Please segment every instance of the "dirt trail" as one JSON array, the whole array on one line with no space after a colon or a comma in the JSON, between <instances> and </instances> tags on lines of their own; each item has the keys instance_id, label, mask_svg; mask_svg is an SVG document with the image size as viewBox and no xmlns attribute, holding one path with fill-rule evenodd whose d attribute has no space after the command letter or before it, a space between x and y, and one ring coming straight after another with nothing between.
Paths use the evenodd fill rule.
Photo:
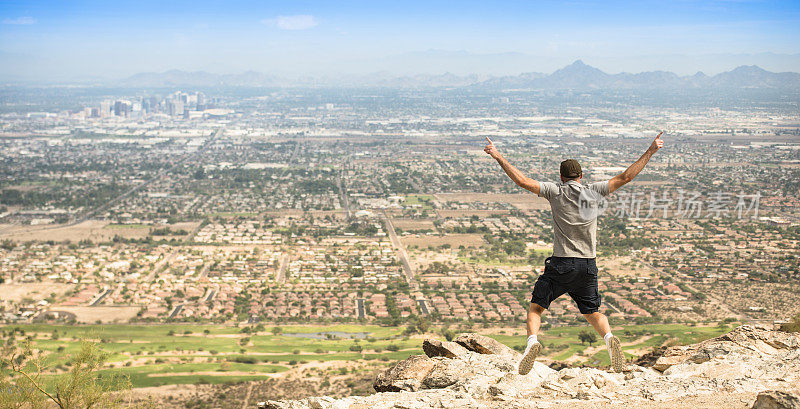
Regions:
<instances>
[{"instance_id":1,"label":"dirt trail","mask_svg":"<svg viewBox=\"0 0 800 409\"><path fill-rule=\"evenodd\" d=\"M155 373L147 374L147 377L161 377L184 376L192 376L196 375L205 376L253 376L274 377L279 377L283 374L277 373L255 372L233 371L197 371L195 372L175 372Z\"/></svg>"},{"instance_id":2,"label":"dirt trail","mask_svg":"<svg viewBox=\"0 0 800 409\"><path fill-rule=\"evenodd\" d=\"M248 387L244 400L242 407L242 409L247 409L248 407L252 392L253 388L253 383L251 382Z\"/></svg>"}]
</instances>

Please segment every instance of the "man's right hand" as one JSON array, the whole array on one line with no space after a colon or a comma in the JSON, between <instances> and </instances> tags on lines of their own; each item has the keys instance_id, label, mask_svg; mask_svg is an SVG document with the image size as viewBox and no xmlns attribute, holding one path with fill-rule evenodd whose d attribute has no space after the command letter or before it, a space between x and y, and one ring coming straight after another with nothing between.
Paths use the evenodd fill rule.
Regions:
<instances>
[{"instance_id":1,"label":"man's right hand","mask_svg":"<svg viewBox=\"0 0 800 409\"><path fill-rule=\"evenodd\" d=\"M663 147L663 141L661 138L662 133L663 135L663 131L661 131L653 141L650 147L650 150L654 152Z\"/></svg>"},{"instance_id":2,"label":"man's right hand","mask_svg":"<svg viewBox=\"0 0 800 409\"><path fill-rule=\"evenodd\" d=\"M496 159L501 156L499 152L495 146L494 146L492 141L487 136L486 139L488 143L483 150L493 158Z\"/></svg>"}]
</instances>

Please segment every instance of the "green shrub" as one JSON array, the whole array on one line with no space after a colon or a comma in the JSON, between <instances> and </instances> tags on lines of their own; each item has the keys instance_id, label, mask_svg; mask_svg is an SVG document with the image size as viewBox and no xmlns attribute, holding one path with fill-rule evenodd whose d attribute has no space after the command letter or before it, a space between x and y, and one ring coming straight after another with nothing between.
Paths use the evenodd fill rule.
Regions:
<instances>
[{"instance_id":1,"label":"green shrub","mask_svg":"<svg viewBox=\"0 0 800 409\"><path fill-rule=\"evenodd\" d=\"M791 332L800 332L800 313L796 314L791 321L787 323L782 324L780 328L782 330L780 331Z\"/></svg>"}]
</instances>

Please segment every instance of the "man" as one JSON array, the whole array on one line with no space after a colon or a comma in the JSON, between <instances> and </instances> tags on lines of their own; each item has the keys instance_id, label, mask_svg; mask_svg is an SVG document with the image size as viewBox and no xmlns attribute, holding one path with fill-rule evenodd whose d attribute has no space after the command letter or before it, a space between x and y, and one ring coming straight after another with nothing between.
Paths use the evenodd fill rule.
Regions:
<instances>
[{"instance_id":1,"label":"man","mask_svg":"<svg viewBox=\"0 0 800 409\"><path fill-rule=\"evenodd\" d=\"M597 268L595 259L597 220L597 211L587 211L586 202L612 193L635 178L648 162L650 158L663 144L660 132L645 153L622 173L609 180L585 185L580 184L583 174L579 163L573 159L562 161L560 167L561 183L540 182L527 177L504 158L488 137L485 152L497 161L510 179L518 185L548 200L551 206L554 236L552 256L546 259L544 272L538 279L533 289L531 302L527 316L527 346L518 367L519 374L528 374L542 348L537 338L543 312L548 308L551 302L566 293L574 300L583 316L604 339L610 356L613 370L619 373L625 369L625 361L619 339L612 334L607 318L599 310L601 300L597 283Z\"/></svg>"}]
</instances>

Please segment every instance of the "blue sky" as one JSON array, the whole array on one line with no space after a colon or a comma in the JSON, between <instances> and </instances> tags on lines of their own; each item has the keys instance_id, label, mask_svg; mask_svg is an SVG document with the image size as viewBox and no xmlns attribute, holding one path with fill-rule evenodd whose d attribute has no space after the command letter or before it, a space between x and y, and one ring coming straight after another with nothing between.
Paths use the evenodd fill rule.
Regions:
<instances>
[{"instance_id":1,"label":"blue sky","mask_svg":"<svg viewBox=\"0 0 800 409\"><path fill-rule=\"evenodd\" d=\"M737 0L715 1L470 1L454 2L432 1L226 1L0 1L0 79L120 78L137 72L173 69L200 70L223 73L253 70L283 74L327 74L389 71L401 73L440 72L503 74L532 71L549 72L577 58L610 72L670 69L684 74L702 70L712 73L725 69L724 63L752 62L777 70L796 70L800 48L800 1L759 1Z\"/></svg>"}]
</instances>

